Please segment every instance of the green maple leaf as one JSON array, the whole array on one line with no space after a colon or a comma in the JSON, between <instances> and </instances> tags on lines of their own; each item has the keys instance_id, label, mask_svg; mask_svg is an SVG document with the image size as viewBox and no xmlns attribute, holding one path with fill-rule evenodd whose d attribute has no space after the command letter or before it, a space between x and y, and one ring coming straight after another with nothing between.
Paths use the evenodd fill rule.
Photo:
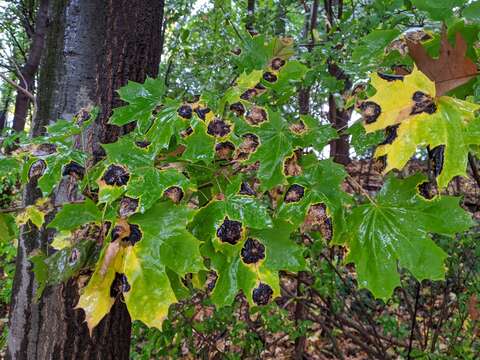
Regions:
<instances>
[{"instance_id":1,"label":"green maple leaf","mask_svg":"<svg viewBox=\"0 0 480 360\"><path fill-rule=\"evenodd\" d=\"M341 190L341 185L347 174L342 165L334 163L331 159L323 160L319 160L313 155L304 156L300 164L302 167L302 174L298 176L289 177L289 183L299 185L304 188L304 194L300 200L295 202L282 202L277 210L278 217L287 221L296 226L300 226L304 221L310 206L321 203L326 206L330 216L333 220L333 238L339 237L345 225L344 213L343 206L351 203L351 197L346 193Z\"/></svg>"},{"instance_id":2,"label":"green maple leaf","mask_svg":"<svg viewBox=\"0 0 480 360\"><path fill-rule=\"evenodd\" d=\"M376 197L375 202L355 207L347 218L348 230L345 230L343 244L350 248L346 260L355 264L360 288L368 288L376 298L388 299L396 287L400 285L400 278L396 265L408 269L417 280L427 279L440 280L444 278L445 271L444 260L447 256L443 250L434 243L429 234L434 233L451 235L467 230L472 224L471 216L460 207L458 198L448 196L436 197L431 200L424 199L417 193L417 185L426 180L423 175L418 174L405 179L397 179L392 176L388 177L383 187Z\"/></svg>"},{"instance_id":3,"label":"green maple leaf","mask_svg":"<svg viewBox=\"0 0 480 360\"><path fill-rule=\"evenodd\" d=\"M172 138L175 136L178 140L178 134L188 126L188 122L180 117L177 112L177 111L181 104L180 101L169 99L165 99L162 109L158 113L155 117L152 125L145 135L146 139L152 143L152 147L158 151L168 148Z\"/></svg>"},{"instance_id":4,"label":"green maple leaf","mask_svg":"<svg viewBox=\"0 0 480 360\"><path fill-rule=\"evenodd\" d=\"M48 225L49 228L55 228L60 231L65 230L73 230L84 224L93 223L99 224L102 220L102 213L91 199L86 198L84 202L80 203L65 204L52 221Z\"/></svg>"},{"instance_id":5,"label":"green maple leaf","mask_svg":"<svg viewBox=\"0 0 480 360\"><path fill-rule=\"evenodd\" d=\"M237 130L238 134L252 133L258 136L260 143L257 149L248 159L247 163L252 163L259 162L258 177L261 181L261 188L264 190L270 189L275 186L285 183L284 162L287 157L291 157L294 150L298 148L312 147L319 151L323 150L324 147L331 139L336 137L336 132L328 125L322 125L312 117L308 116L300 117L306 128L301 133L295 133L290 129L290 125L279 113L267 108L268 116L268 120L263 123L259 127L249 126L242 120L236 120Z\"/></svg>"},{"instance_id":6,"label":"green maple leaf","mask_svg":"<svg viewBox=\"0 0 480 360\"><path fill-rule=\"evenodd\" d=\"M127 307L133 320L141 320L146 324L161 329L161 325L168 312L168 307L177 300L167 273L167 268L182 278L188 273L196 273L203 268L203 261L199 249L200 241L185 229L187 224L192 218L195 211L182 205L174 205L169 202L159 202L144 214L135 215L129 219L130 223L138 224L142 233L142 239L132 247L127 247L124 262L124 272L132 289L124 295Z\"/></svg>"},{"instance_id":7,"label":"green maple leaf","mask_svg":"<svg viewBox=\"0 0 480 360\"><path fill-rule=\"evenodd\" d=\"M142 84L130 81L125 86L118 90L121 99L129 103L126 106L115 108L109 122L114 125L121 126L134 121L137 121L140 129L146 129L149 125L153 110L160 104L165 90L164 87L164 81L159 78L155 79L147 78L143 85Z\"/></svg>"},{"instance_id":8,"label":"green maple leaf","mask_svg":"<svg viewBox=\"0 0 480 360\"><path fill-rule=\"evenodd\" d=\"M195 273L204 269L203 262L199 249L200 241L186 230L187 223L191 221L195 211L182 205L175 205L170 202L159 202L143 214L137 214L129 218L129 223L138 225L142 235L141 240L131 246L113 242L106 246L99 260L95 271L87 286L83 290L77 307L83 308L86 314L86 320L91 331L109 311L115 300L111 295L110 289L116 273L125 274L129 287L123 295L132 320L140 320L149 326L154 326L161 330L163 321L167 316L169 306L177 301L178 289L173 289L187 273Z\"/></svg>"},{"instance_id":9,"label":"green maple leaf","mask_svg":"<svg viewBox=\"0 0 480 360\"><path fill-rule=\"evenodd\" d=\"M182 159L187 160L194 162L205 162L207 163L213 160L215 152L215 138L207 133L207 125L203 121L196 119L192 119L191 124L193 133L181 141L184 145L185 143L186 149L182 155Z\"/></svg>"},{"instance_id":10,"label":"green maple leaf","mask_svg":"<svg viewBox=\"0 0 480 360\"><path fill-rule=\"evenodd\" d=\"M268 285L272 290L271 300L280 295L279 277L278 272L282 270L296 272L305 269L306 265L302 247L290 239L290 235L295 229L293 225L283 221L276 221L272 227L267 229L249 229L247 238L235 245L226 244L216 245L217 251L211 249L207 250L212 261L212 265L218 276L216 283L211 295L212 300L216 306L230 305L234 300L237 294L242 290L251 305L256 304L252 296L254 289L258 287L260 283ZM256 263L246 263L242 254L242 250L248 240L254 239L265 247L265 257Z\"/></svg>"},{"instance_id":11,"label":"green maple leaf","mask_svg":"<svg viewBox=\"0 0 480 360\"><path fill-rule=\"evenodd\" d=\"M38 186L44 196L49 195L62 178L62 173L63 167L73 161L81 165L85 163L87 156L86 154L78 150L68 149L63 146L57 146L58 152L50 155L38 157L40 159L44 160L47 166L43 174L38 181Z\"/></svg>"},{"instance_id":12,"label":"green maple leaf","mask_svg":"<svg viewBox=\"0 0 480 360\"><path fill-rule=\"evenodd\" d=\"M244 226L255 228L267 228L272 226L272 221L268 213L267 206L254 197L239 194L241 183L241 179L237 178L225 189L224 200L212 200L198 211L192 224L192 231L195 236L202 240L209 240L215 237L216 232L226 216L231 220L239 221Z\"/></svg>"},{"instance_id":13,"label":"green maple leaf","mask_svg":"<svg viewBox=\"0 0 480 360\"><path fill-rule=\"evenodd\" d=\"M188 178L181 172L175 169L171 169L159 170L153 167L136 169L132 172L130 181L128 182L126 195L139 199L139 211L143 213L155 204L162 196L165 190L173 186L178 186L183 190L184 194L189 189L194 189L194 186Z\"/></svg>"}]
</instances>

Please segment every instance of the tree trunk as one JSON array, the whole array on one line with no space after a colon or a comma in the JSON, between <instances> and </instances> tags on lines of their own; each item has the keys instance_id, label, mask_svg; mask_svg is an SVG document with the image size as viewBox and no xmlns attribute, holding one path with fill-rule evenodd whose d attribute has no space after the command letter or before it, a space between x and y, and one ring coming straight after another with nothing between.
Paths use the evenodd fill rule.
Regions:
<instances>
[{"instance_id":1,"label":"tree trunk","mask_svg":"<svg viewBox=\"0 0 480 360\"><path fill-rule=\"evenodd\" d=\"M2 131L6 126L7 117L8 113L8 109L10 105L12 92L11 87L8 87L7 94L6 92L4 103L2 110L0 110L0 134Z\"/></svg>"},{"instance_id":2,"label":"tree trunk","mask_svg":"<svg viewBox=\"0 0 480 360\"><path fill-rule=\"evenodd\" d=\"M32 93L33 92L35 77L40 63L45 41L45 35L47 30L48 20L48 8L49 0L40 0L35 23L35 29L25 65L22 67L18 85ZM30 99L23 91L17 91L13 124L13 129L17 131L23 131L25 126L28 111L30 103Z\"/></svg>"},{"instance_id":3,"label":"tree trunk","mask_svg":"<svg viewBox=\"0 0 480 360\"><path fill-rule=\"evenodd\" d=\"M328 98L329 112L329 120L333 127L338 131L344 131L348 126L348 121L350 120L352 109L344 109L338 108L333 94L330 94ZM349 145L349 140L348 135L345 134L330 142L330 157L336 162L345 165L350 162ZM343 0L325 0L324 3L326 18L326 28L327 34L331 31L335 22L334 7L335 3L337 6L337 20L341 19L343 12ZM344 91L347 91L351 86L351 82L345 74L342 69L338 67L335 63L328 59L328 69L330 74L339 80L345 80Z\"/></svg>"},{"instance_id":4,"label":"tree trunk","mask_svg":"<svg viewBox=\"0 0 480 360\"><path fill-rule=\"evenodd\" d=\"M70 119L81 109L94 105L101 105L102 112L88 133L88 151L99 152L99 142L113 142L124 130L105 124L113 108L120 103L115 91L129 80L143 82L147 76L157 76L161 47L160 41L163 13L163 1L146 0L52 0L49 9L51 24L48 31L46 52L43 57L39 79L38 110L31 129L32 137L42 134L49 123L59 118ZM64 284L47 288L38 303L32 302L36 285L28 258L32 251L47 248L53 234L44 230L37 231L24 227L21 231L12 299L7 359L129 359L131 323L124 302L117 301L111 311L93 331L93 337L89 335L83 311L74 309L79 297L76 281L72 279ZM73 178L67 175L62 180L54 195L54 203L59 204L74 200L79 197ZM27 188L24 198L25 205L32 204L40 195L32 182Z\"/></svg>"}]
</instances>

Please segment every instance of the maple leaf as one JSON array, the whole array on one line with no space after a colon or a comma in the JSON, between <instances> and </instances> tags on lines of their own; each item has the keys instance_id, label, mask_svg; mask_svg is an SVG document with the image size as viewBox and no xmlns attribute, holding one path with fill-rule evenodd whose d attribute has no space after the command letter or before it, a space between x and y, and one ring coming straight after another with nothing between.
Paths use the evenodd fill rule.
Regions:
<instances>
[{"instance_id":1,"label":"maple leaf","mask_svg":"<svg viewBox=\"0 0 480 360\"><path fill-rule=\"evenodd\" d=\"M365 122L364 126L367 134L380 129L387 129L390 135L377 149L375 153L376 157L387 155L387 164L385 172L395 169L402 169L410 158L414 155L417 147L429 146L433 148L444 144L444 160L437 179L439 187L444 188L454 176L466 176L466 169L470 145L480 144L479 119L475 117L475 111L479 109L480 105L446 96L436 97L435 84L424 74L415 67L411 74L395 79L383 79L381 75L374 73L371 77L373 86L377 91L375 95L360 104L360 109L363 113Z\"/></svg>"},{"instance_id":2,"label":"maple leaf","mask_svg":"<svg viewBox=\"0 0 480 360\"><path fill-rule=\"evenodd\" d=\"M457 31L455 39L455 48L448 41L446 29L442 29L439 57L435 59L429 56L426 50L419 42L415 42L407 38L406 41L409 51L409 55L413 58L418 68L429 77L429 79L435 82L436 92L437 96L441 96L476 77L478 72L476 64L466 56L467 49L467 45L461 34Z\"/></svg>"},{"instance_id":3,"label":"maple leaf","mask_svg":"<svg viewBox=\"0 0 480 360\"><path fill-rule=\"evenodd\" d=\"M355 264L358 276L359 286L369 289L375 297L385 299L390 297L395 287L400 286L400 277L397 270L397 261L400 267L408 269L418 280L428 279L439 280L444 278L445 271L444 260L447 256L443 250L434 243L428 234L433 233L450 235L467 230L473 223L469 214L459 206L459 198L448 196L437 197L431 200L424 199L417 193L417 186L426 180L425 176L418 174L405 179L397 179L392 176L388 177L384 185L373 203L366 204L355 207L347 218L348 231L345 231L342 244L347 246L349 250L346 260Z\"/></svg>"}]
</instances>

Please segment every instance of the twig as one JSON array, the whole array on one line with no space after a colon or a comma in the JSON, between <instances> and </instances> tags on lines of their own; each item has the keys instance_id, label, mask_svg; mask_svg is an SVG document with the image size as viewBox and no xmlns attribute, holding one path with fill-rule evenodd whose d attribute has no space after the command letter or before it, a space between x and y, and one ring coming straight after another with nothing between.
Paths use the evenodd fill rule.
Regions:
<instances>
[{"instance_id":1,"label":"twig","mask_svg":"<svg viewBox=\"0 0 480 360\"><path fill-rule=\"evenodd\" d=\"M31 92L24 88L19 85L10 79L1 74L0 73L0 78L8 83L14 87L18 90L22 92L33 101L36 102L35 97Z\"/></svg>"},{"instance_id":2,"label":"twig","mask_svg":"<svg viewBox=\"0 0 480 360\"><path fill-rule=\"evenodd\" d=\"M410 360L411 358L411 353L414 336L414 330L416 326L416 317L418 309L418 305L420 294L420 283L417 283L417 287L416 292L414 309L412 317L412 321L408 350L407 355L407 359Z\"/></svg>"},{"instance_id":3,"label":"twig","mask_svg":"<svg viewBox=\"0 0 480 360\"><path fill-rule=\"evenodd\" d=\"M347 180L352 182L357 188L372 204L376 204L376 202L374 200L362 186L361 184L354 179L351 175L347 175Z\"/></svg>"}]
</instances>

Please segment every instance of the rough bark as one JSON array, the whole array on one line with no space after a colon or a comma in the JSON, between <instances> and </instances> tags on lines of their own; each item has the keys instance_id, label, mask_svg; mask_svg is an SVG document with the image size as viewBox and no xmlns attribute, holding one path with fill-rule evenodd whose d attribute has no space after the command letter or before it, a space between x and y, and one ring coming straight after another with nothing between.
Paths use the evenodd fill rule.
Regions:
<instances>
[{"instance_id":1,"label":"rough bark","mask_svg":"<svg viewBox=\"0 0 480 360\"><path fill-rule=\"evenodd\" d=\"M19 86L33 93L32 90L34 86L35 77L40 63L45 41L45 35L47 30L48 20L48 8L49 0L40 0L35 23L35 29L32 38L31 44L25 64L20 70ZM13 129L17 131L21 131L24 129L31 100L23 91L17 91L13 124Z\"/></svg>"},{"instance_id":2,"label":"rough bark","mask_svg":"<svg viewBox=\"0 0 480 360\"><path fill-rule=\"evenodd\" d=\"M92 152L100 150L99 141L112 142L125 130L105 125L112 108L121 104L115 91L129 80L141 82L148 76L157 76L161 47L160 37L163 13L163 1L144 0L53 0L49 8L51 23L47 36L47 47L43 58L39 81L38 111L32 127L32 137L43 133L46 125L59 118L70 119L82 108L99 105L103 108L100 115L88 133L87 148ZM111 311L93 331L93 337L89 336L82 310L74 309L79 297L75 278L62 285L47 288L39 303L32 302L36 285L27 257L36 249L46 250L53 234L43 230L35 231L26 227L21 230L19 242L16 275L14 283L7 358L15 359L128 359L130 342L130 318L123 302L117 301ZM54 203L59 204L80 198L75 180L65 175L54 195ZM34 182L27 187L24 199L25 205L31 204L39 195Z\"/></svg>"}]
</instances>

